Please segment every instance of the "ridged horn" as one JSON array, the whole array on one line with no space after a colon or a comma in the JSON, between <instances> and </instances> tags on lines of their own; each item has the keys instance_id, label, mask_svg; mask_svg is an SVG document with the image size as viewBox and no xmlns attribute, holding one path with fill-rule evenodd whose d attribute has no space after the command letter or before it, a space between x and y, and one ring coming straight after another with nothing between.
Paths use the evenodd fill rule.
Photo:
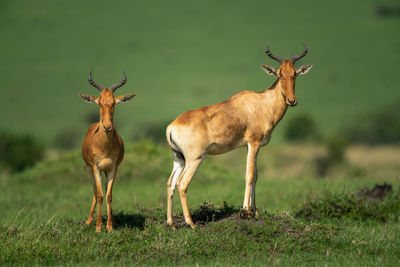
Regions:
<instances>
[{"instance_id":1,"label":"ridged horn","mask_svg":"<svg viewBox=\"0 0 400 267\"><path fill-rule=\"evenodd\" d=\"M122 86L126 83L127 79L126 74L123 70L123 77L122 81L118 83L111 86L110 89L113 92L115 92L115 90Z\"/></svg>"},{"instance_id":2,"label":"ridged horn","mask_svg":"<svg viewBox=\"0 0 400 267\"><path fill-rule=\"evenodd\" d=\"M91 85L96 88L101 92L104 90L104 87L97 83L92 79L92 70L91 70L88 76L88 80Z\"/></svg>"},{"instance_id":3,"label":"ridged horn","mask_svg":"<svg viewBox=\"0 0 400 267\"><path fill-rule=\"evenodd\" d=\"M305 44L303 44L304 48L303 52L295 56L294 56L289 59L292 63L293 64L295 64L296 61L303 57L307 54L308 50Z\"/></svg>"},{"instance_id":4,"label":"ridged horn","mask_svg":"<svg viewBox=\"0 0 400 267\"><path fill-rule=\"evenodd\" d=\"M284 59L278 56L274 55L270 52L268 44L267 43L265 53L271 58L277 61L281 64L282 64L283 60Z\"/></svg>"}]
</instances>

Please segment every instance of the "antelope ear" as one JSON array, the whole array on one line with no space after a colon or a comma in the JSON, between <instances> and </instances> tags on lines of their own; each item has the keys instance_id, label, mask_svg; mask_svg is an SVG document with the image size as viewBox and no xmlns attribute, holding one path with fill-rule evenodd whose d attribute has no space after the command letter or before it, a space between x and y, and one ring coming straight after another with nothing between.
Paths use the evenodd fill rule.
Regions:
<instances>
[{"instance_id":1,"label":"antelope ear","mask_svg":"<svg viewBox=\"0 0 400 267\"><path fill-rule=\"evenodd\" d=\"M126 102L132 99L135 95L133 94L125 94L123 95L122 95L118 97L115 98L115 100L117 104L122 102Z\"/></svg>"},{"instance_id":2,"label":"antelope ear","mask_svg":"<svg viewBox=\"0 0 400 267\"><path fill-rule=\"evenodd\" d=\"M262 64L261 63L261 67L267 74L272 75L278 76L277 74L277 70L274 67Z\"/></svg>"},{"instance_id":3,"label":"antelope ear","mask_svg":"<svg viewBox=\"0 0 400 267\"><path fill-rule=\"evenodd\" d=\"M85 94L80 94L79 92L79 96L85 101L89 103L94 103L98 104L98 99L100 98L89 95Z\"/></svg>"},{"instance_id":4,"label":"antelope ear","mask_svg":"<svg viewBox=\"0 0 400 267\"><path fill-rule=\"evenodd\" d=\"M296 69L296 73L297 75L301 75L305 74L311 69L313 65L311 64L306 64L308 65L304 65Z\"/></svg>"}]
</instances>

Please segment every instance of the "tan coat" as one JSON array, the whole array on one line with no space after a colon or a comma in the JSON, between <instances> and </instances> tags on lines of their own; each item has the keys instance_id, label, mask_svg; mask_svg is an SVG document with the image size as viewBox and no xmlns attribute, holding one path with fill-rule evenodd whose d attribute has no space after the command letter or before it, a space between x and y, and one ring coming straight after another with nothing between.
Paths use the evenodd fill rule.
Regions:
<instances>
[{"instance_id":1,"label":"tan coat","mask_svg":"<svg viewBox=\"0 0 400 267\"><path fill-rule=\"evenodd\" d=\"M243 91L235 94L225 101L185 112L179 116L167 127L166 138L173 152L174 162L173 169L167 183L168 204L167 211L167 223L173 226L172 213L172 200L175 186L177 186L186 223L193 228L194 226L187 203L187 189L191 181L206 154L216 155L224 153L245 145L248 149L246 175L246 186L243 207L246 211L257 213L255 202L255 186L257 179L257 171L256 164L257 154L261 146L265 145L270 141L272 132L287 111L288 106L295 106L297 102L295 94L295 82L298 75L307 73L312 65L305 65L295 70L294 65L295 61L307 54L306 46L303 53L288 60L284 60L271 54L267 46L267 54L272 58L279 61L281 65L278 70L270 66L262 65L262 69L268 74L277 76L275 83L269 88L261 92Z\"/></svg>"}]
</instances>

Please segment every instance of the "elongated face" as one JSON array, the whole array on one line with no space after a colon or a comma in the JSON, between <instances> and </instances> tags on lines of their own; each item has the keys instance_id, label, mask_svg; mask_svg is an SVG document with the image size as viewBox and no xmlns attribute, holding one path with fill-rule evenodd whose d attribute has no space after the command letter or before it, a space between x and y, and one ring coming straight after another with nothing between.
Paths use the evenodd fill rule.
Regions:
<instances>
[{"instance_id":1,"label":"elongated face","mask_svg":"<svg viewBox=\"0 0 400 267\"><path fill-rule=\"evenodd\" d=\"M126 83L127 79L125 72L123 72L123 78L120 82L113 85L108 88L105 88L101 85L95 82L92 77L92 71L89 71L88 82L94 87L100 91L100 96L98 97L93 96L84 94L79 94L80 97L85 101L89 103L95 103L99 105L100 113L100 123L102 127L105 132L110 132L113 128L114 108L116 104L122 102L126 102L133 98L136 95L129 94L125 94L118 97L114 97L115 90L122 86Z\"/></svg>"},{"instance_id":2,"label":"elongated face","mask_svg":"<svg viewBox=\"0 0 400 267\"><path fill-rule=\"evenodd\" d=\"M114 110L114 106L115 108L116 101L111 90L107 89L106 89L102 91L98 100L98 103L100 111L100 122L103 127L103 129L107 132L111 131L113 126Z\"/></svg>"},{"instance_id":3,"label":"elongated face","mask_svg":"<svg viewBox=\"0 0 400 267\"><path fill-rule=\"evenodd\" d=\"M277 76L281 82L282 94L284 98L287 105L292 106L296 106L297 102L295 94L295 85L296 79L298 75L306 74L311 68L313 64L304 65L297 69L295 69L294 65L296 62L307 54L308 50L305 44L303 44L304 48L303 52L299 54L294 56L287 60L284 60L283 58L271 53L267 44L265 52L270 58L280 63L280 69L275 69L274 67L262 64L261 66L264 71L268 74Z\"/></svg>"},{"instance_id":4,"label":"elongated face","mask_svg":"<svg viewBox=\"0 0 400 267\"><path fill-rule=\"evenodd\" d=\"M282 93L284 97L287 104L291 106L295 106L297 103L295 93L296 71L293 65L290 61L286 60L284 60L277 72L278 76L282 82L283 87L283 91Z\"/></svg>"},{"instance_id":5,"label":"elongated face","mask_svg":"<svg viewBox=\"0 0 400 267\"><path fill-rule=\"evenodd\" d=\"M109 89L105 89L101 92L99 97L95 97L90 95L83 94L79 94L80 97L87 102L91 103L95 103L99 105L100 115L100 123L102 127L105 132L110 132L113 128L114 109L116 104L123 102L126 102L133 98L136 95L122 95L118 97L114 97L113 92Z\"/></svg>"},{"instance_id":6,"label":"elongated face","mask_svg":"<svg viewBox=\"0 0 400 267\"><path fill-rule=\"evenodd\" d=\"M295 106L297 103L295 92L295 85L297 76L305 74L311 69L312 65L310 64L301 66L296 70L293 64L290 60L283 60L282 64L281 64L279 69L276 69L273 67L265 65L261 65L262 69L268 74L277 76L281 80L282 84L282 94L284 98L287 105L291 106Z\"/></svg>"}]
</instances>

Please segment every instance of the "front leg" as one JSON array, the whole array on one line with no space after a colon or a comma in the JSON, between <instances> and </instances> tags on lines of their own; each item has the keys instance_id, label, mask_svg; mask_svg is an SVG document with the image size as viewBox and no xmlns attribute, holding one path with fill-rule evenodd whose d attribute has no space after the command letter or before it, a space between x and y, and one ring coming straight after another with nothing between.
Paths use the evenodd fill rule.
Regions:
<instances>
[{"instance_id":1,"label":"front leg","mask_svg":"<svg viewBox=\"0 0 400 267\"><path fill-rule=\"evenodd\" d=\"M113 228L112 204L112 191L113 185L116 175L117 170L117 166L113 166L112 170L111 171L107 173L106 195L107 207L107 230L112 232Z\"/></svg>"},{"instance_id":2,"label":"front leg","mask_svg":"<svg viewBox=\"0 0 400 267\"><path fill-rule=\"evenodd\" d=\"M96 198L98 206L98 214L96 228L96 232L100 232L101 230L101 211L103 199L103 194L101 184L101 176L100 171L96 165L92 166L92 167L94 179L94 185L93 183L94 190L96 193Z\"/></svg>"},{"instance_id":3,"label":"front leg","mask_svg":"<svg viewBox=\"0 0 400 267\"><path fill-rule=\"evenodd\" d=\"M257 172L256 160L258 152L260 147L260 143L259 142L255 142L253 143L248 143L247 147L248 147L247 161L246 170L246 183L244 200L243 204L243 208L244 210L249 212L250 208L255 212L256 212L255 203L255 187Z\"/></svg>"},{"instance_id":4,"label":"front leg","mask_svg":"<svg viewBox=\"0 0 400 267\"><path fill-rule=\"evenodd\" d=\"M86 224L88 225L92 223L93 219L94 212L96 204L96 196L97 192L95 180L92 167L88 166L87 171L88 169L89 176L90 176L93 189L93 198L91 207L88 219L87 218Z\"/></svg>"},{"instance_id":5,"label":"front leg","mask_svg":"<svg viewBox=\"0 0 400 267\"><path fill-rule=\"evenodd\" d=\"M252 212L254 212L255 215L258 215L259 213L256 207L255 200L255 191L256 183L258 178L257 163L257 157L255 160L255 166L253 182L252 183L251 188L250 205Z\"/></svg>"}]
</instances>

